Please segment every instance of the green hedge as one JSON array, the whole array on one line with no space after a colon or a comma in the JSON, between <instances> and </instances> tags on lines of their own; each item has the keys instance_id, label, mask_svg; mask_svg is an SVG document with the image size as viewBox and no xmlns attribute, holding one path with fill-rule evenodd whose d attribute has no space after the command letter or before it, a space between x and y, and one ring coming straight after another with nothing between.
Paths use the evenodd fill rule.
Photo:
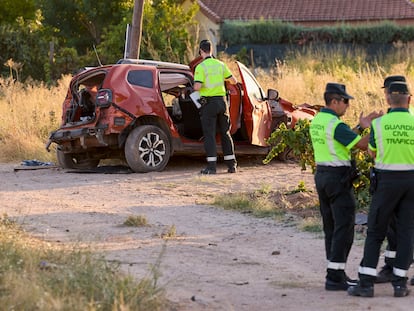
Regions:
<instances>
[{"instance_id":1,"label":"green hedge","mask_svg":"<svg viewBox=\"0 0 414 311\"><path fill-rule=\"evenodd\" d=\"M221 44L226 45L249 44L308 44L312 42L319 43L346 43L361 44L374 43L387 44L399 41L404 42L414 41L414 26L400 26L392 22L388 21L372 24L357 25L339 24L335 26L311 27L306 27L283 22L278 20L260 20L243 22L239 21L233 22L225 22L221 28Z\"/></svg>"}]
</instances>

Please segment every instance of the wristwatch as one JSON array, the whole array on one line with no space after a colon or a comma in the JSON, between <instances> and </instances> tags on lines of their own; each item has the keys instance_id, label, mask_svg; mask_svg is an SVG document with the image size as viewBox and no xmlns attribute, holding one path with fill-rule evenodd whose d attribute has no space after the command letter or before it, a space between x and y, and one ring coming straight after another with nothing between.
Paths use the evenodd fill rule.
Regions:
<instances>
[{"instance_id":1,"label":"wristwatch","mask_svg":"<svg viewBox=\"0 0 414 311\"><path fill-rule=\"evenodd\" d=\"M359 124L355 127L356 131L357 129L360 134L364 131L364 130L360 124Z\"/></svg>"}]
</instances>

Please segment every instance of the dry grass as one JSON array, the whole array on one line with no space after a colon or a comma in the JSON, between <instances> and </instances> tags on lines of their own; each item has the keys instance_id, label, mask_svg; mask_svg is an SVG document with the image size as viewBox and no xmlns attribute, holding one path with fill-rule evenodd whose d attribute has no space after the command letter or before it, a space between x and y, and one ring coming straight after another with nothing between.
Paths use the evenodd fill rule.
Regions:
<instances>
[{"instance_id":1,"label":"dry grass","mask_svg":"<svg viewBox=\"0 0 414 311\"><path fill-rule=\"evenodd\" d=\"M357 123L360 112L367 113L373 110L387 110L382 87L385 75L398 74L408 75L405 71L398 69L403 66L399 66L394 70L385 74L380 67L371 67L367 65L354 72L350 67L344 67L328 72L317 72L316 69L312 70L312 66L302 71L293 64L286 63L278 64L277 70L266 72L262 70L258 70L258 79L261 83L264 89L273 88L278 90L281 97L295 104L300 104L305 103L324 106L323 96L325 85L329 82L335 82L345 84L349 93L354 96L355 99L351 101L351 105L343 119L352 124Z\"/></svg>"},{"instance_id":2,"label":"dry grass","mask_svg":"<svg viewBox=\"0 0 414 311\"><path fill-rule=\"evenodd\" d=\"M17 161L25 159L36 159L44 161L55 161L55 154L47 152L44 147L50 132L59 126L61 118L61 111L62 103L65 97L69 83L71 77L67 76L59 80L57 86L49 87L40 83L31 83L23 84L10 79L0 78L0 146L2 151L0 154L0 161Z\"/></svg>"},{"instance_id":3,"label":"dry grass","mask_svg":"<svg viewBox=\"0 0 414 311\"><path fill-rule=\"evenodd\" d=\"M399 46L398 53L390 55L380 55L377 61L370 64L366 61L367 57L362 51L346 52L338 50L328 51L320 50L315 53L306 52L293 54L287 59L282 61L276 60L273 67L267 69L255 68L254 73L265 91L270 88L277 89L281 97L295 104L307 103L311 104L324 105L323 94L326 83L331 82L336 82L345 84L349 93L356 98L351 101L351 105L343 119L353 125L357 123L360 112L366 113L376 110L386 111L387 107L382 88L384 77L397 74L406 76L408 84L413 86L413 58L414 46L408 44ZM231 64L233 60L227 57L219 56L230 65L232 72L238 75L237 67Z\"/></svg>"},{"instance_id":4,"label":"dry grass","mask_svg":"<svg viewBox=\"0 0 414 311\"><path fill-rule=\"evenodd\" d=\"M123 225L133 227L143 227L148 226L148 221L145 215L139 215L135 216L128 216L126 220L124 221Z\"/></svg>"},{"instance_id":5,"label":"dry grass","mask_svg":"<svg viewBox=\"0 0 414 311\"><path fill-rule=\"evenodd\" d=\"M402 46L398 55L392 55L381 58L381 62L372 65L368 65L362 52L354 54L339 55L338 51L328 54L323 51L313 54L307 53L297 54L283 61L277 61L272 68L265 69L255 68L254 73L264 89L273 88L278 90L281 97L295 104L305 103L323 105L323 93L326 82L338 82L346 84L348 90L355 98L343 119L353 125L357 123L360 112L368 113L373 110L387 110L381 86L385 76L393 74L401 74L406 76L410 85L412 85L413 61L412 57L414 48L408 45ZM48 153L44 147L50 132L59 126L61 119L61 106L66 94L70 78L66 76L58 81L57 86L49 87L43 84L31 82L24 84L5 78L0 78L0 147L2 151L0 155L0 161L7 162L13 162L28 159L36 159L42 161L56 161L54 151ZM229 64L234 74L238 74L232 58L218 56Z\"/></svg>"},{"instance_id":6,"label":"dry grass","mask_svg":"<svg viewBox=\"0 0 414 311\"><path fill-rule=\"evenodd\" d=\"M121 272L118 265L108 262L96 255L86 250L55 245L32 238L24 232L12 221L5 215L0 218L0 289L1 293L0 300L1 310L42 310L46 311L85 310L100 310L104 311L121 310L168 310L168 302L165 297L164 289L157 284L159 263L154 266L151 272L147 277L137 281Z\"/></svg>"}]
</instances>

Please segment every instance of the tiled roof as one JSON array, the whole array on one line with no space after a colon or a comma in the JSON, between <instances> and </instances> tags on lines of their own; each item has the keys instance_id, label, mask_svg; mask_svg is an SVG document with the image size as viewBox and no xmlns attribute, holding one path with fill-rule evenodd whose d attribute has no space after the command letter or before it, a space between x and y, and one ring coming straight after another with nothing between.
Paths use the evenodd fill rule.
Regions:
<instances>
[{"instance_id":1,"label":"tiled roof","mask_svg":"<svg viewBox=\"0 0 414 311\"><path fill-rule=\"evenodd\" d=\"M409 0L287 0L283 1L279 0L197 0L201 10L204 14L217 23L227 20L244 20L275 19L289 22L350 21L389 20L401 20L414 18L414 4Z\"/></svg>"}]
</instances>

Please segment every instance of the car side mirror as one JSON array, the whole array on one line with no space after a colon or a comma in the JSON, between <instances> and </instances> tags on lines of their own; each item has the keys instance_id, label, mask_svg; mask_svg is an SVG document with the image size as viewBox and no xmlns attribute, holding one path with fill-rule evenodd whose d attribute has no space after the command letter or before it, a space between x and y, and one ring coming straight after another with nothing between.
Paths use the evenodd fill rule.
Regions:
<instances>
[{"instance_id":1,"label":"car side mirror","mask_svg":"<svg viewBox=\"0 0 414 311\"><path fill-rule=\"evenodd\" d=\"M267 95L267 99L269 100L273 100L277 101L279 98L279 92L276 90L272 89L268 89Z\"/></svg>"}]
</instances>

